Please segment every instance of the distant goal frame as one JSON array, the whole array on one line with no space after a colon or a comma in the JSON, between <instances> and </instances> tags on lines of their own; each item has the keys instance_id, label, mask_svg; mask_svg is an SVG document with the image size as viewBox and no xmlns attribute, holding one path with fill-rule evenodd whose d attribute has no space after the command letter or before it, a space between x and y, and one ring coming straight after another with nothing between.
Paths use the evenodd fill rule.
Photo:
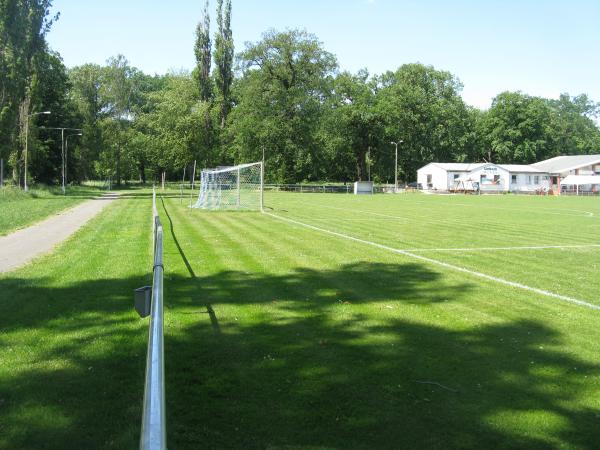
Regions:
<instances>
[{"instance_id":1,"label":"distant goal frame","mask_svg":"<svg viewBox=\"0 0 600 450\"><path fill-rule=\"evenodd\" d=\"M264 211L264 165L262 161L254 162L210 169L203 169L200 178L200 186L196 202L190 205L191 208L213 211Z\"/></svg>"}]
</instances>

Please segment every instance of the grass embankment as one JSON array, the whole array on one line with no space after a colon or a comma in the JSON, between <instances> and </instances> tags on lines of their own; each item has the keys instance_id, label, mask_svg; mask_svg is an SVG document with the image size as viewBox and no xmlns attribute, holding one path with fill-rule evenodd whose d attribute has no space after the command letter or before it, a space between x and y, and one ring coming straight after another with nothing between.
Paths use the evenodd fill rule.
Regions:
<instances>
[{"instance_id":1,"label":"grass embankment","mask_svg":"<svg viewBox=\"0 0 600 450\"><path fill-rule=\"evenodd\" d=\"M600 385L600 333L598 312L471 276L283 222L259 213L210 213L190 210L176 198L167 198L158 206L165 229L165 338L169 448L594 448L600 439L598 428ZM150 203L133 196L119 200L50 257L0 280L0 322L2 351L0 369L0 447L10 448L129 448L137 446L139 428L148 321L138 319L132 309L132 289L150 282ZM266 201L275 213L397 247L454 247L488 241L521 243L537 237L535 224L546 199L460 198L465 210L452 197L311 195L269 194ZM550 229L552 236L582 243L586 217L555 216L561 227ZM555 212L579 209L583 202L552 203ZM599 250L587 247L583 262L588 264ZM506 262L519 269L520 254ZM586 277L578 296L589 294ZM565 258L580 258L568 250L562 250ZM525 210L507 215L504 207ZM569 281L574 275L564 270L561 277ZM561 234L558 230L570 222L572 228ZM596 204L585 203L586 212Z\"/></svg>"},{"instance_id":2,"label":"grass embankment","mask_svg":"<svg viewBox=\"0 0 600 450\"><path fill-rule=\"evenodd\" d=\"M28 193L14 187L5 187L0 190L0 236L40 221L53 214L73 206L87 199L98 195L102 192L94 187L76 186L67 188L67 194L63 195L61 188L32 188Z\"/></svg>"}]
</instances>

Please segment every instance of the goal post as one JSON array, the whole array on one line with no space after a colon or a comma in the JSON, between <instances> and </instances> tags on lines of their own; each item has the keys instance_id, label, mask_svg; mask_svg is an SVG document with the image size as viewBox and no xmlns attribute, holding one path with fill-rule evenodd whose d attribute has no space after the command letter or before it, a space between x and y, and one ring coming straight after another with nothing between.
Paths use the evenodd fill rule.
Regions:
<instances>
[{"instance_id":1,"label":"goal post","mask_svg":"<svg viewBox=\"0 0 600 450\"><path fill-rule=\"evenodd\" d=\"M262 162L243 164L231 167L225 167L214 169L205 169L201 172L200 189L196 203L191 207L195 208L209 210L263 210L263 203L264 171Z\"/></svg>"}]
</instances>

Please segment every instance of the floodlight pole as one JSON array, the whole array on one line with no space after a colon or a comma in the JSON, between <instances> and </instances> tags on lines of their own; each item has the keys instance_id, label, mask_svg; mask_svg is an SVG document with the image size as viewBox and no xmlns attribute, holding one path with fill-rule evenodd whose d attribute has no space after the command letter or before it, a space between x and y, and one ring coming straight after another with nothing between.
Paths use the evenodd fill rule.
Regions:
<instances>
[{"instance_id":1,"label":"floodlight pole","mask_svg":"<svg viewBox=\"0 0 600 450\"><path fill-rule=\"evenodd\" d=\"M74 136L81 136L83 135L82 131L81 133L77 133L66 136L65 141L65 150L63 154L63 194L67 193L66 192L66 186L65 186L67 174L68 154L68 138ZM63 128L62 133L64 136L64 130Z\"/></svg>"},{"instance_id":2,"label":"floodlight pole","mask_svg":"<svg viewBox=\"0 0 600 450\"><path fill-rule=\"evenodd\" d=\"M396 142L391 141L391 144L395 145L395 186L394 193L398 193L398 145L403 143L403 140L399 140Z\"/></svg>"},{"instance_id":3,"label":"floodlight pole","mask_svg":"<svg viewBox=\"0 0 600 450\"><path fill-rule=\"evenodd\" d=\"M61 149L62 155L61 153L62 165L62 190L64 195L66 192L65 182L66 174L66 163L65 158L66 160L65 149L65 138L64 134L65 130L74 131L80 132L74 135L83 135L83 129L72 128L66 127L41 127L41 129L50 130L61 130Z\"/></svg>"},{"instance_id":4,"label":"floodlight pole","mask_svg":"<svg viewBox=\"0 0 600 450\"><path fill-rule=\"evenodd\" d=\"M25 143L24 166L24 191L26 192L28 191L27 178L27 172L28 150L28 136L29 122L29 118L36 115L48 115L52 113L49 111L43 111L45 112L32 113L27 115L26 122L25 139Z\"/></svg>"}]
</instances>

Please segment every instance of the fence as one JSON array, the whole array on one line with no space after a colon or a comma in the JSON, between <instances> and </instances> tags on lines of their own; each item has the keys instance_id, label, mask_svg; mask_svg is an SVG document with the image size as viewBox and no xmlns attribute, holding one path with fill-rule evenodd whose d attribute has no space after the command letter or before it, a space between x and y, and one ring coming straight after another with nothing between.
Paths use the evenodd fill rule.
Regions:
<instances>
[{"instance_id":1,"label":"fence","mask_svg":"<svg viewBox=\"0 0 600 450\"><path fill-rule=\"evenodd\" d=\"M316 185L318 184L264 184L264 191L283 191L305 193L344 193L349 194L353 193L354 187L355 186L351 183L343 185L329 184ZM374 185L373 190L374 193L394 193L394 185ZM403 192L404 188L398 190L398 192Z\"/></svg>"},{"instance_id":2,"label":"fence","mask_svg":"<svg viewBox=\"0 0 600 450\"><path fill-rule=\"evenodd\" d=\"M151 304L147 357L140 445L141 450L151 450L166 449L166 424L165 401L164 358L163 313L163 227L156 207L156 192L153 190L153 223L154 245L153 278Z\"/></svg>"}]
</instances>

